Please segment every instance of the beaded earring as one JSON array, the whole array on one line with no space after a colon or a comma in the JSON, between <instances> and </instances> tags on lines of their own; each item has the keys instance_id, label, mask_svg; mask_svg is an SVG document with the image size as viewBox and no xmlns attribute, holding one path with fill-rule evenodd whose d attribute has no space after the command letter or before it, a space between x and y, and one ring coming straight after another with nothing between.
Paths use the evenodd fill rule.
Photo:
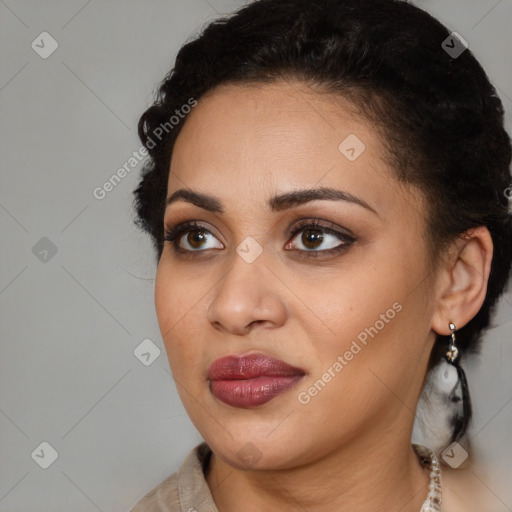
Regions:
<instances>
[{"instance_id":1,"label":"beaded earring","mask_svg":"<svg viewBox=\"0 0 512 512\"><path fill-rule=\"evenodd\" d=\"M457 387L460 389L462 405L462 414L455 419L454 424L454 429L452 438L452 442L460 439L464 433L471 417L472 410L467 381L465 373L459 362L459 350L456 345L456 327L454 323L450 321L449 326L451 333L451 338L449 346L445 356L449 364L456 369L458 381ZM454 401L458 398L453 397Z\"/></svg>"}]
</instances>

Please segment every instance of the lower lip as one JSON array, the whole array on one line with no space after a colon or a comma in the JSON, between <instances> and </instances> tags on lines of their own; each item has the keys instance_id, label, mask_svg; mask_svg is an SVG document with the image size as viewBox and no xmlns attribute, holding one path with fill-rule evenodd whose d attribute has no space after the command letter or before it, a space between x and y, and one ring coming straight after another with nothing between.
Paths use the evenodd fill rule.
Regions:
<instances>
[{"instance_id":1,"label":"lower lip","mask_svg":"<svg viewBox=\"0 0 512 512\"><path fill-rule=\"evenodd\" d=\"M214 380L210 382L210 389L214 396L220 400L234 407L245 408L255 407L266 403L295 385L304 375L295 375L293 376L262 376L248 379L234 380Z\"/></svg>"}]
</instances>

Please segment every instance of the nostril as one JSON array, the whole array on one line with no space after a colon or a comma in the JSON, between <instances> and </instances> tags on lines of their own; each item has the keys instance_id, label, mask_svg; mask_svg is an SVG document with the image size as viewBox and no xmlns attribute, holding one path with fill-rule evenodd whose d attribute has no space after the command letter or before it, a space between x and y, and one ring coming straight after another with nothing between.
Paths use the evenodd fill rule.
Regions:
<instances>
[{"instance_id":1,"label":"nostril","mask_svg":"<svg viewBox=\"0 0 512 512\"><path fill-rule=\"evenodd\" d=\"M255 324L257 325L260 324L264 324L267 322L264 320L254 320L256 321L252 321L247 327L248 329L252 327L254 323Z\"/></svg>"}]
</instances>

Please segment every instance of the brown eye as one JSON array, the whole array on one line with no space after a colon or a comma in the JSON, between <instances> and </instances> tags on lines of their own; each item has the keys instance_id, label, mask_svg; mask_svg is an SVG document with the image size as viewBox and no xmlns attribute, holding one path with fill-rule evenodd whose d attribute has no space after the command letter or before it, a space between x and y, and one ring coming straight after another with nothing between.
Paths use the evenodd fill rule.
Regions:
<instances>
[{"instance_id":1,"label":"brown eye","mask_svg":"<svg viewBox=\"0 0 512 512\"><path fill-rule=\"evenodd\" d=\"M201 231L197 230L199 231L189 231L185 238L186 238L187 243L188 243L195 249L200 249L202 245L207 239L206 231Z\"/></svg>"},{"instance_id":2,"label":"brown eye","mask_svg":"<svg viewBox=\"0 0 512 512\"><path fill-rule=\"evenodd\" d=\"M221 249L224 247L220 242L216 245L207 245L209 240L216 240L213 234L207 229L200 225L193 222L190 222L176 226L165 233L164 240L168 242L171 242L176 250L184 252L202 252L203 250L214 249Z\"/></svg>"},{"instance_id":3,"label":"brown eye","mask_svg":"<svg viewBox=\"0 0 512 512\"><path fill-rule=\"evenodd\" d=\"M291 249L293 245L297 245L296 249L303 252L320 253L328 254L332 252L340 251L354 243L356 239L349 235L326 226L321 225L318 221L303 223L292 232L293 240L285 244L287 249ZM298 241L294 244L293 239Z\"/></svg>"},{"instance_id":4,"label":"brown eye","mask_svg":"<svg viewBox=\"0 0 512 512\"><path fill-rule=\"evenodd\" d=\"M324 237L322 233L318 230L306 230L302 232L301 241L307 249L317 249L319 245L323 242Z\"/></svg>"}]
</instances>

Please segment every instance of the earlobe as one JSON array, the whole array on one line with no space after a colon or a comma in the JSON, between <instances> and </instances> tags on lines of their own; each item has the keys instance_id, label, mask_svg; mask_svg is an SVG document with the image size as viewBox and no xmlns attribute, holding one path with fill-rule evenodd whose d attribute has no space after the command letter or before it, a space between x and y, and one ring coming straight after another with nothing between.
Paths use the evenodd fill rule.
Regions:
<instances>
[{"instance_id":1,"label":"earlobe","mask_svg":"<svg viewBox=\"0 0 512 512\"><path fill-rule=\"evenodd\" d=\"M485 225L469 230L457 239L453 248L454 254L446 268L441 271L445 273L439 293L438 301L432 323L432 329L440 335L446 335L450 334L449 322L453 322L459 329L468 323L479 311L485 299L490 271L493 252L493 245L491 236Z\"/></svg>"}]
</instances>

